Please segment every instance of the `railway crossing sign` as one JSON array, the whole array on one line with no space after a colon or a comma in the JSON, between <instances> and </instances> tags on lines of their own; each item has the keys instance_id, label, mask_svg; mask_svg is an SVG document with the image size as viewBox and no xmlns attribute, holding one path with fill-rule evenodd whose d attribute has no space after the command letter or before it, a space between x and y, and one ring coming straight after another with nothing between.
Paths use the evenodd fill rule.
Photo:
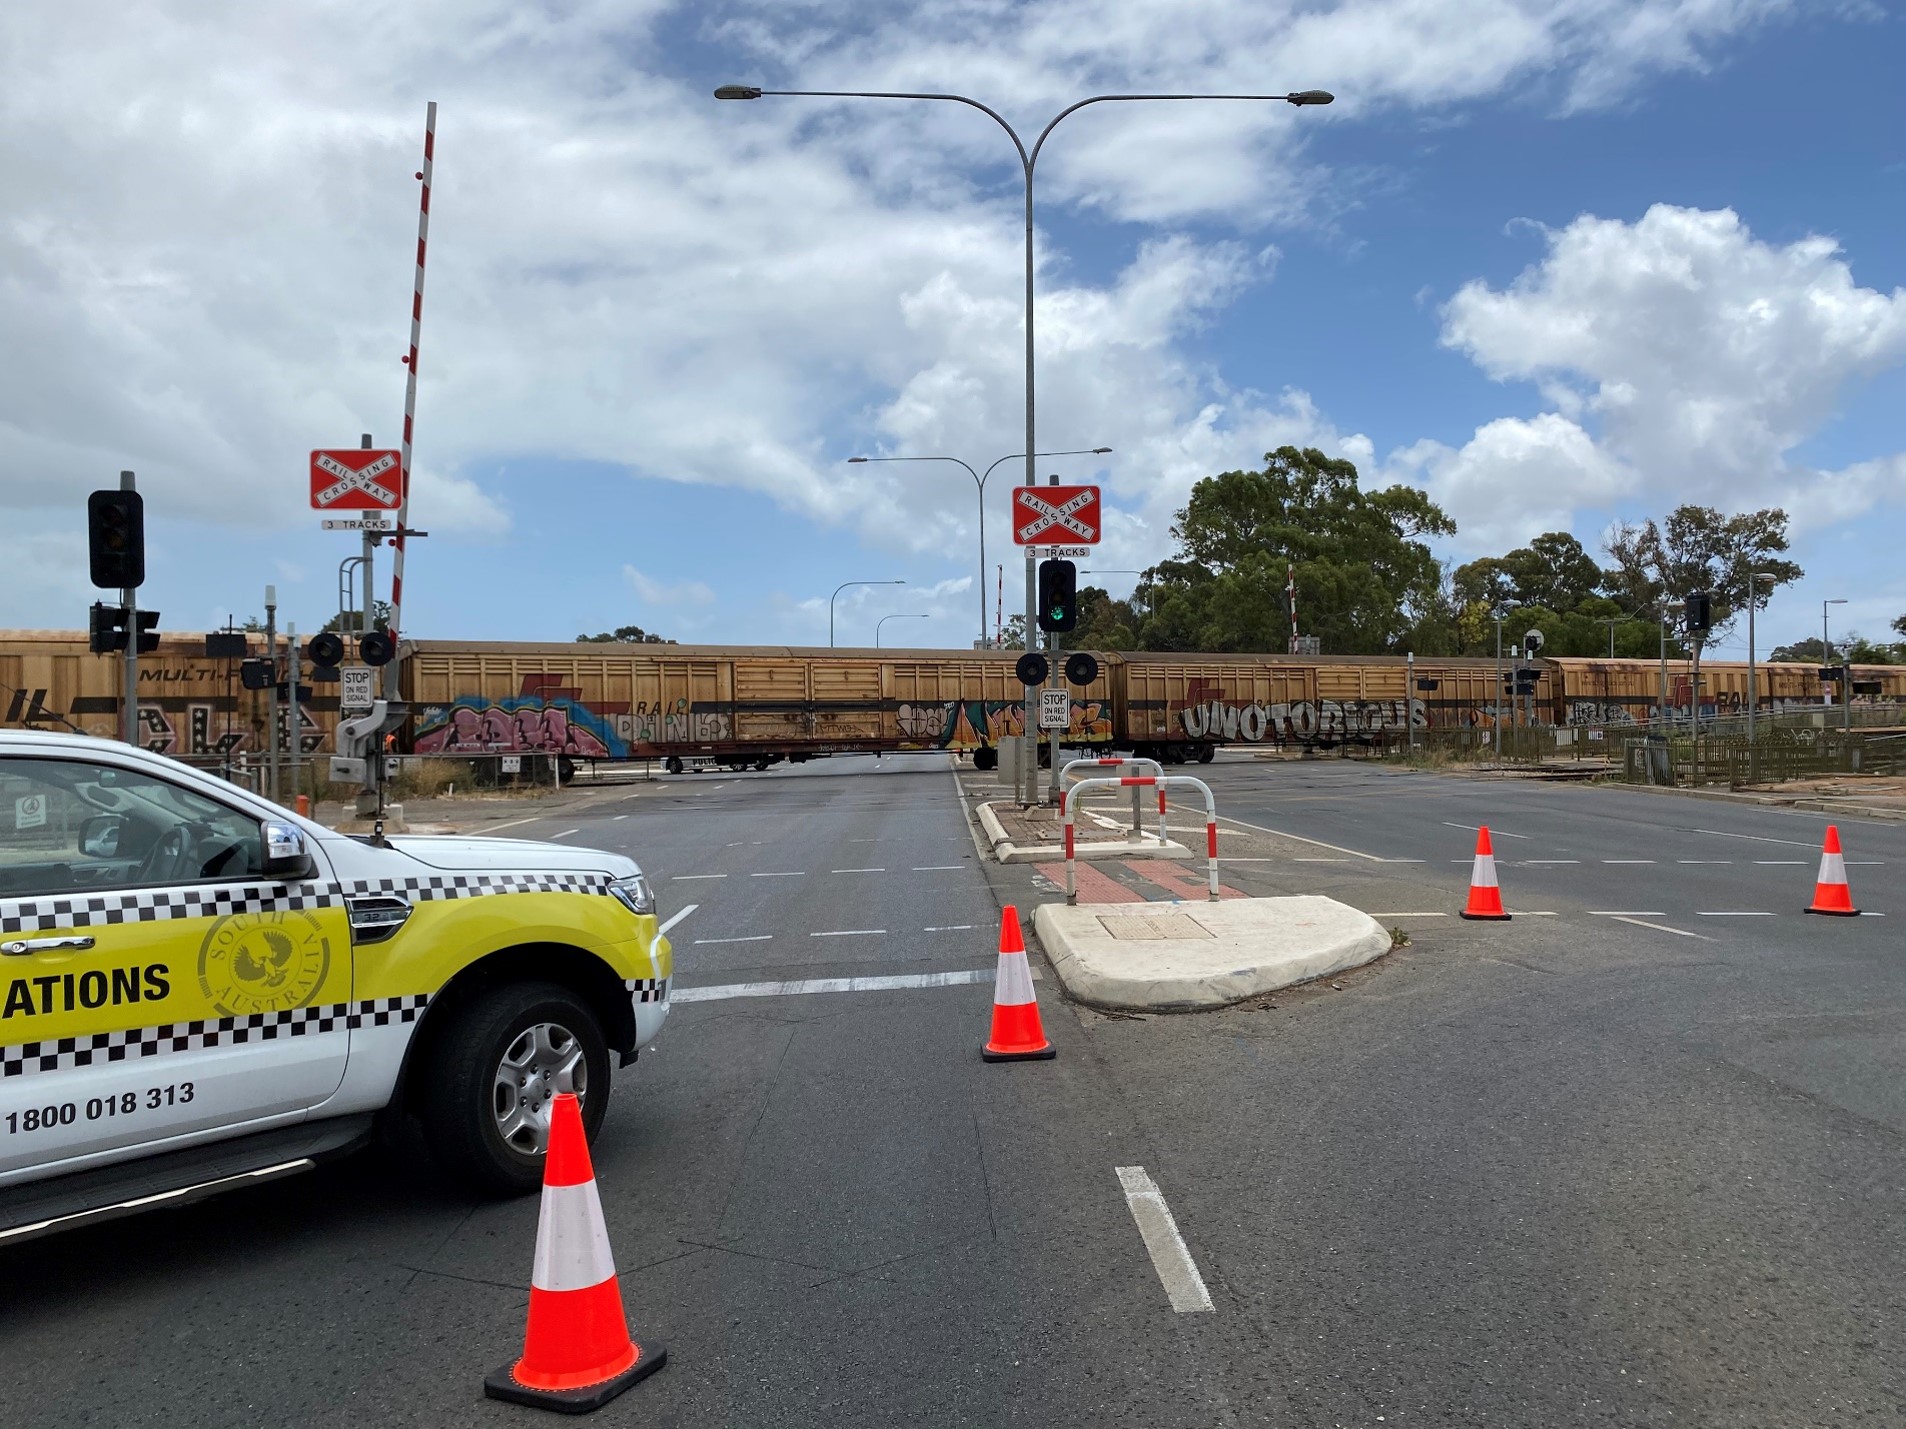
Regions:
<instances>
[{"instance_id":1,"label":"railway crossing sign","mask_svg":"<svg viewBox=\"0 0 1906 1429\"><path fill-rule=\"evenodd\" d=\"M1090 486L1013 487L1013 523L1015 544L1023 545L1060 542L1095 544L1100 540L1100 487Z\"/></svg>"},{"instance_id":2,"label":"railway crossing sign","mask_svg":"<svg viewBox=\"0 0 1906 1429\"><path fill-rule=\"evenodd\" d=\"M400 507L403 498L401 456L398 450L312 450L310 464L312 509L329 512L363 511L394 512Z\"/></svg>"}]
</instances>

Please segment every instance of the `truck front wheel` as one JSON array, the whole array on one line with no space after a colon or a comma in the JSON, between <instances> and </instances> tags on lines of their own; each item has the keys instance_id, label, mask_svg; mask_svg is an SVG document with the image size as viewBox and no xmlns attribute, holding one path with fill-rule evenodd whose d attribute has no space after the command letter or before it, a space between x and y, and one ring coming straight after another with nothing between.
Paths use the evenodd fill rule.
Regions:
<instances>
[{"instance_id":1,"label":"truck front wheel","mask_svg":"<svg viewBox=\"0 0 1906 1429\"><path fill-rule=\"evenodd\" d=\"M534 1191L541 1183L553 1098L563 1090L579 1096L585 1133L592 1141L607 1109L611 1074L608 1047L595 1015L573 993L552 983L519 983L491 989L459 1012L437 1042L423 1102L424 1132L435 1158L451 1176L488 1193L510 1195Z\"/></svg>"}]
</instances>

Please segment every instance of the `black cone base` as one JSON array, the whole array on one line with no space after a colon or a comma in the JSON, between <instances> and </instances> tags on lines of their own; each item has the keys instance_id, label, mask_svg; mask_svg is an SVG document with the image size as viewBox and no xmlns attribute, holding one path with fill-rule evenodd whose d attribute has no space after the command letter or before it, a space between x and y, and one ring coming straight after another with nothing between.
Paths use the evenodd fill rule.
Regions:
<instances>
[{"instance_id":1,"label":"black cone base","mask_svg":"<svg viewBox=\"0 0 1906 1429\"><path fill-rule=\"evenodd\" d=\"M598 1409L634 1384L663 1367L666 1361L666 1349L658 1342L640 1346L638 1360L623 1372L597 1384L566 1390L545 1390L522 1385L513 1376L514 1361L492 1372L484 1380L484 1394L492 1398L567 1414L582 1414Z\"/></svg>"},{"instance_id":2,"label":"black cone base","mask_svg":"<svg viewBox=\"0 0 1906 1429\"><path fill-rule=\"evenodd\" d=\"M1459 917L1473 921L1510 921L1512 916L1508 913L1492 914L1475 913L1465 910L1459 912Z\"/></svg>"},{"instance_id":3,"label":"black cone base","mask_svg":"<svg viewBox=\"0 0 1906 1429\"><path fill-rule=\"evenodd\" d=\"M1858 909L1847 909L1843 910L1812 907L1803 908L1804 913L1823 916L1844 917L1860 916Z\"/></svg>"},{"instance_id":4,"label":"black cone base","mask_svg":"<svg viewBox=\"0 0 1906 1429\"><path fill-rule=\"evenodd\" d=\"M1056 1058L1057 1048L1049 1044L1041 1050L1016 1052L997 1052L987 1049L982 1049L982 1059L988 1062L1002 1062L1026 1060L1050 1060Z\"/></svg>"}]
</instances>

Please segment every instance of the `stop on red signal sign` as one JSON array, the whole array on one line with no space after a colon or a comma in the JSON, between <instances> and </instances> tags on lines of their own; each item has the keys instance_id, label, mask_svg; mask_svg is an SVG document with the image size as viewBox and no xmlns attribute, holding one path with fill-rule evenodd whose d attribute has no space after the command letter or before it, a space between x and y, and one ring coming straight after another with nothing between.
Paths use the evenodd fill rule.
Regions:
<instances>
[{"instance_id":1,"label":"stop on red signal sign","mask_svg":"<svg viewBox=\"0 0 1906 1429\"><path fill-rule=\"evenodd\" d=\"M1013 522L1015 543L1022 545L1041 544L1097 544L1100 539L1100 487L1086 486L1013 487Z\"/></svg>"}]
</instances>

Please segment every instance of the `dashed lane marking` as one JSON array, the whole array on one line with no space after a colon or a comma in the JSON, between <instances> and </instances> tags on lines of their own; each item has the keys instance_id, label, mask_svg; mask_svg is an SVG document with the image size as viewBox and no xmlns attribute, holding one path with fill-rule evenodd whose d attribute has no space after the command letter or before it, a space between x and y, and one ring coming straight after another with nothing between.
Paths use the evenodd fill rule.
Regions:
<instances>
[{"instance_id":1,"label":"dashed lane marking","mask_svg":"<svg viewBox=\"0 0 1906 1429\"><path fill-rule=\"evenodd\" d=\"M1630 919L1646 917L1664 917L1669 915L1660 910L1588 910L1590 916L1606 916L1621 919Z\"/></svg>"},{"instance_id":2,"label":"dashed lane marking","mask_svg":"<svg viewBox=\"0 0 1906 1429\"><path fill-rule=\"evenodd\" d=\"M1115 1167L1130 1211L1173 1310L1179 1313L1211 1312L1214 1308L1210 1295L1161 1191L1142 1167Z\"/></svg>"},{"instance_id":3,"label":"dashed lane marking","mask_svg":"<svg viewBox=\"0 0 1906 1429\"><path fill-rule=\"evenodd\" d=\"M1308 863L1332 863L1332 864L1349 862L1351 860L1338 858L1305 857L1293 859L1293 862Z\"/></svg>"},{"instance_id":4,"label":"dashed lane marking","mask_svg":"<svg viewBox=\"0 0 1906 1429\"><path fill-rule=\"evenodd\" d=\"M916 866L910 871L948 871L961 869L965 865L940 865L936 866Z\"/></svg>"},{"instance_id":5,"label":"dashed lane marking","mask_svg":"<svg viewBox=\"0 0 1906 1429\"><path fill-rule=\"evenodd\" d=\"M1577 865L1582 861L1575 859L1526 859L1512 861L1515 866Z\"/></svg>"},{"instance_id":6,"label":"dashed lane marking","mask_svg":"<svg viewBox=\"0 0 1906 1429\"><path fill-rule=\"evenodd\" d=\"M994 980L995 970L972 970L924 974L872 976L778 982L758 982L672 989L671 1002L696 1002L751 997L920 989L969 985ZM1040 978L1039 970L1034 969L1035 980Z\"/></svg>"},{"instance_id":7,"label":"dashed lane marking","mask_svg":"<svg viewBox=\"0 0 1906 1429\"><path fill-rule=\"evenodd\" d=\"M1666 925L1646 921L1639 917L1623 915L1614 915L1617 921L1685 937L1708 941L1715 940L1704 935Z\"/></svg>"},{"instance_id":8,"label":"dashed lane marking","mask_svg":"<svg viewBox=\"0 0 1906 1429\"><path fill-rule=\"evenodd\" d=\"M579 828L572 828L551 834L550 838L564 838L580 832Z\"/></svg>"},{"instance_id":9,"label":"dashed lane marking","mask_svg":"<svg viewBox=\"0 0 1906 1429\"><path fill-rule=\"evenodd\" d=\"M1379 861L1386 863L1395 864L1424 864L1428 860L1416 858L1386 858Z\"/></svg>"},{"instance_id":10,"label":"dashed lane marking","mask_svg":"<svg viewBox=\"0 0 1906 1429\"><path fill-rule=\"evenodd\" d=\"M883 929L843 930L837 930L814 932L809 934L810 937L864 936L887 934L888 930Z\"/></svg>"},{"instance_id":11,"label":"dashed lane marking","mask_svg":"<svg viewBox=\"0 0 1906 1429\"><path fill-rule=\"evenodd\" d=\"M688 881L718 879L725 879L728 875L724 873L711 873L707 874L685 875L675 875L671 877L671 881Z\"/></svg>"},{"instance_id":12,"label":"dashed lane marking","mask_svg":"<svg viewBox=\"0 0 1906 1429\"><path fill-rule=\"evenodd\" d=\"M1713 917L1772 917L1776 916L1773 912L1752 910L1723 910L1719 911L1697 911L1694 916Z\"/></svg>"},{"instance_id":13,"label":"dashed lane marking","mask_svg":"<svg viewBox=\"0 0 1906 1429\"><path fill-rule=\"evenodd\" d=\"M1724 831L1697 828L1691 831L1699 834L1753 841L1773 843L1806 848L1816 848L1818 844L1766 836L1760 836Z\"/></svg>"},{"instance_id":14,"label":"dashed lane marking","mask_svg":"<svg viewBox=\"0 0 1906 1429\"><path fill-rule=\"evenodd\" d=\"M1374 918L1442 918L1450 916L1446 911L1436 911L1434 912L1393 912L1371 913L1366 915Z\"/></svg>"},{"instance_id":15,"label":"dashed lane marking","mask_svg":"<svg viewBox=\"0 0 1906 1429\"><path fill-rule=\"evenodd\" d=\"M944 925L946 926L928 927L923 929L924 932L965 931L974 930L977 925Z\"/></svg>"},{"instance_id":16,"label":"dashed lane marking","mask_svg":"<svg viewBox=\"0 0 1906 1429\"><path fill-rule=\"evenodd\" d=\"M830 870L834 874L848 874L885 873L886 868L853 868L849 869L838 869Z\"/></svg>"},{"instance_id":17,"label":"dashed lane marking","mask_svg":"<svg viewBox=\"0 0 1906 1429\"><path fill-rule=\"evenodd\" d=\"M750 875L755 878L805 876L805 871L780 871L776 872L757 872Z\"/></svg>"},{"instance_id":18,"label":"dashed lane marking","mask_svg":"<svg viewBox=\"0 0 1906 1429\"><path fill-rule=\"evenodd\" d=\"M1501 837L1528 840L1531 836L1518 834L1491 827L1490 832L1493 837ZM1445 826L1480 832L1481 826L1466 825L1447 821L1441 821Z\"/></svg>"},{"instance_id":19,"label":"dashed lane marking","mask_svg":"<svg viewBox=\"0 0 1906 1429\"><path fill-rule=\"evenodd\" d=\"M1754 860L1755 866L1805 866L1806 860Z\"/></svg>"},{"instance_id":20,"label":"dashed lane marking","mask_svg":"<svg viewBox=\"0 0 1906 1429\"><path fill-rule=\"evenodd\" d=\"M1653 865L1657 861L1650 859L1605 859L1601 861L1604 865L1616 866L1621 865Z\"/></svg>"},{"instance_id":21,"label":"dashed lane marking","mask_svg":"<svg viewBox=\"0 0 1906 1429\"><path fill-rule=\"evenodd\" d=\"M744 943L772 940L773 935L751 935L725 938L701 939L694 940L694 946Z\"/></svg>"},{"instance_id":22,"label":"dashed lane marking","mask_svg":"<svg viewBox=\"0 0 1906 1429\"><path fill-rule=\"evenodd\" d=\"M1701 860L1681 859L1676 861L1678 865L1689 866L1732 866L1733 860Z\"/></svg>"}]
</instances>

